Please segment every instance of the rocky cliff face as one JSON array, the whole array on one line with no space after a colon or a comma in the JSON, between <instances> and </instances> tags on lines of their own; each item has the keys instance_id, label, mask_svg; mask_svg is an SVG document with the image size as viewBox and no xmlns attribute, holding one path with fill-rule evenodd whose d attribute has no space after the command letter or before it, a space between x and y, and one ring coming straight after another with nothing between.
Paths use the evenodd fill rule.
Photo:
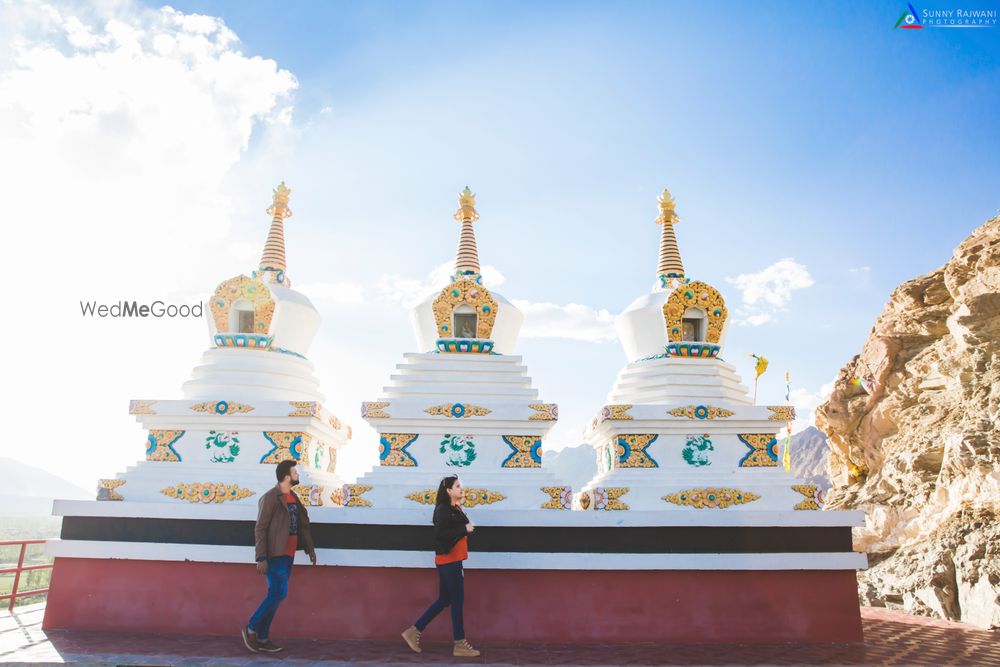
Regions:
<instances>
[{"instance_id":1,"label":"rocky cliff face","mask_svg":"<svg viewBox=\"0 0 1000 667\"><path fill-rule=\"evenodd\" d=\"M829 467L829 447L826 435L813 426L811 426L792 436L790 453L791 463L791 472L797 477L810 484L816 484L825 495L831 487Z\"/></svg>"},{"instance_id":2,"label":"rocky cliff face","mask_svg":"<svg viewBox=\"0 0 1000 667\"><path fill-rule=\"evenodd\" d=\"M829 400L817 409L816 425L830 437L832 488L827 497L827 508L866 510L867 526L855 534L856 547L869 552L870 569L858 576L863 602L901 608L910 612L970 622L983 627L1000 627L1000 354L1000 219L998 215L974 231L955 251L947 265L897 287L860 352L841 371Z\"/></svg>"}]
</instances>

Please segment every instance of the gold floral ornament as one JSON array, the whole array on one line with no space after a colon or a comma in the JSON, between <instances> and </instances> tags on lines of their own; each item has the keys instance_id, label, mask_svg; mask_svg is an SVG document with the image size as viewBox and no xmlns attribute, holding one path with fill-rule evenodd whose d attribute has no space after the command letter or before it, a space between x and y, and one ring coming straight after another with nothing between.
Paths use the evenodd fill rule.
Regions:
<instances>
[{"instance_id":1,"label":"gold floral ornament","mask_svg":"<svg viewBox=\"0 0 1000 667\"><path fill-rule=\"evenodd\" d=\"M131 400L129 407L129 414L134 415L155 415L156 413L151 407L158 401L152 400Z\"/></svg>"},{"instance_id":2,"label":"gold floral ornament","mask_svg":"<svg viewBox=\"0 0 1000 667\"><path fill-rule=\"evenodd\" d=\"M146 461L167 462L181 462L181 457L174 447L174 446L186 432L182 430L164 430L154 429L149 431L147 436Z\"/></svg>"},{"instance_id":3,"label":"gold floral ornament","mask_svg":"<svg viewBox=\"0 0 1000 667\"><path fill-rule=\"evenodd\" d=\"M369 419L380 418L387 419L392 416L383 410L391 404L387 401L371 401L369 402L363 402L361 410L363 418Z\"/></svg>"},{"instance_id":4,"label":"gold floral ornament","mask_svg":"<svg viewBox=\"0 0 1000 667\"><path fill-rule=\"evenodd\" d=\"M620 404L618 405L607 405L603 407L600 418L600 422L611 420L631 420L634 418L627 412L634 406L630 404Z\"/></svg>"},{"instance_id":5,"label":"gold floral ornament","mask_svg":"<svg viewBox=\"0 0 1000 667\"><path fill-rule=\"evenodd\" d=\"M502 440L513 450L501 464L501 468L538 468L542 466L542 460L541 437L532 435L501 435Z\"/></svg>"},{"instance_id":6,"label":"gold floral ornament","mask_svg":"<svg viewBox=\"0 0 1000 667\"><path fill-rule=\"evenodd\" d=\"M618 510L628 510L630 505L619 499L630 491L628 487L595 487L587 491L580 492L580 507L585 510L589 509L613 511Z\"/></svg>"},{"instance_id":7,"label":"gold floral ornament","mask_svg":"<svg viewBox=\"0 0 1000 667\"><path fill-rule=\"evenodd\" d=\"M528 405L529 408L535 412L529 418L529 420L548 421L554 421L558 419L558 405L554 403L533 403Z\"/></svg>"},{"instance_id":8,"label":"gold floral ornament","mask_svg":"<svg viewBox=\"0 0 1000 667\"><path fill-rule=\"evenodd\" d=\"M695 281L678 286L669 296L663 307L663 313L669 342L673 343L683 341L682 321L687 310L692 307L701 310L706 314L707 328L704 340L709 343L718 344L728 316L728 312L723 298L720 292L703 281Z\"/></svg>"},{"instance_id":9,"label":"gold floral ornament","mask_svg":"<svg viewBox=\"0 0 1000 667\"><path fill-rule=\"evenodd\" d=\"M474 416L484 416L490 414L491 410L487 408L478 406L459 403L449 403L426 408L424 412L431 415L438 416L443 416L451 418L466 418Z\"/></svg>"},{"instance_id":10,"label":"gold floral ornament","mask_svg":"<svg viewBox=\"0 0 1000 667\"><path fill-rule=\"evenodd\" d=\"M785 406L767 406L767 409L773 413L767 418L770 420L777 421L790 422L795 420L796 415L794 406L783 405Z\"/></svg>"},{"instance_id":11,"label":"gold floral ornament","mask_svg":"<svg viewBox=\"0 0 1000 667\"><path fill-rule=\"evenodd\" d=\"M739 462L739 467L778 467L777 440L775 434L765 433L763 434L737 434L738 439L750 449Z\"/></svg>"},{"instance_id":12,"label":"gold floral ornament","mask_svg":"<svg viewBox=\"0 0 1000 667\"><path fill-rule=\"evenodd\" d=\"M323 501L322 495L324 487L316 485L300 485L292 487L293 492L297 495L301 503L305 506L323 506Z\"/></svg>"},{"instance_id":13,"label":"gold floral ornament","mask_svg":"<svg viewBox=\"0 0 1000 667\"><path fill-rule=\"evenodd\" d=\"M498 305L488 290L476 280L458 279L442 289L439 295L433 302L433 311L440 338L456 338L456 332L452 331L452 312L460 305L467 305L474 310L476 317L476 339L490 339L498 310Z\"/></svg>"},{"instance_id":14,"label":"gold floral ornament","mask_svg":"<svg viewBox=\"0 0 1000 667\"><path fill-rule=\"evenodd\" d=\"M265 438L272 447L265 453L259 461L263 464L275 464L285 460L304 461L306 452L313 436L303 432L262 432Z\"/></svg>"},{"instance_id":15,"label":"gold floral ornament","mask_svg":"<svg viewBox=\"0 0 1000 667\"><path fill-rule=\"evenodd\" d=\"M220 483L192 483L190 484L180 484L162 489L161 493L166 496L180 500L185 500L192 503L214 503L218 504L229 501L237 501L254 495L254 491L234 485L228 485Z\"/></svg>"},{"instance_id":16,"label":"gold floral ornament","mask_svg":"<svg viewBox=\"0 0 1000 667\"><path fill-rule=\"evenodd\" d=\"M551 497L539 507L542 509L566 510L571 509L573 495L571 486L552 486L550 487L542 487L541 491Z\"/></svg>"},{"instance_id":17,"label":"gold floral ornament","mask_svg":"<svg viewBox=\"0 0 1000 667\"><path fill-rule=\"evenodd\" d=\"M265 335L268 333L276 304L269 289L263 281L241 275L225 281L218 286L210 300L210 306L216 331L231 333L230 318L231 309L236 302L244 300L253 307L253 334Z\"/></svg>"},{"instance_id":18,"label":"gold floral ornament","mask_svg":"<svg viewBox=\"0 0 1000 667\"><path fill-rule=\"evenodd\" d=\"M123 479L100 479L98 483L98 491L97 500L102 501L121 501L125 498L116 490L127 482Z\"/></svg>"},{"instance_id":19,"label":"gold floral ornament","mask_svg":"<svg viewBox=\"0 0 1000 667\"><path fill-rule=\"evenodd\" d=\"M483 488L464 488L465 495L463 503L463 507L472 507L480 505L489 505L505 500L506 496L500 493ZM420 491L415 491L407 495L406 498L418 503L430 505L436 503L437 489L425 489Z\"/></svg>"},{"instance_id":20,"label":"gold floral ornament","mask_svg":"<svg viewBox=\"0 0 1000 667\"><path fill-rule=\"evenodd\" d=\"M254 410L253 406L246 404L222 400L198 403L190 406L190 410L202 413L214 413L218 415L224 415L246 413L250 412Z\"/></svg>"},{"instance_id":21,"label":"gold floral ornament","mask_svg":"<svg viewBox=\"0 0 1000 667\"><path fill-rule=\"evenodd\" d=\"M346 507L372 507L372 502L362 496L373 488L371 485L359 484L347 484L340 488L334 490L329 498L335 506Z\"/></svg>"},{"instance_id":22,"label":"gold floral ornament","mask_svg":"<svg viewBox=\"0 0 1000 667\"><path fill-rule=\"evenodd\" d=\"M648 454L648 448L658 438L658 434L630 434L617 436L615 453L617 460L617 467L624 468L652 468L659 467L657 462Z\"/></svg>"},{"instance_id":23,"label":"gold floral ornament","mask_svg":"<svg viewBox=\"0 0 1000 667\"><path fill-rule=\"evenodd\" d=\"M666 502L684 506L688 506L700 509L723 509L734 505L746 504L757 500L761 497L753 493L735 489L710 487L699 489L687 489L674 494L669 494L661 498Z\"/></svg>"},{"instance_id":24,"label":"gold floral ornament","mask_svg":"<svg viewBox=\"0 0 1000 667\"><path fill-rule=\"evenodd\" d=\"M689 419L697 419L708 420L731 417L734 413L733 411L708 405L690 405L688 406L679 407L669 411L669 414L676 417L685 417Z\"/></svg>"},{"instance_id":25,"label":"gold floral ornament","mask_svg":"<svg viewBox=\"0 0 1000 667\"><path fill-rule=\"evenodd\" d=\"M820 510L822 499L821 493L816 485L792 485L792 489L806 498L792 507L795 510Z\"/></svg>"},{"instance_id":26,"label":"gold floral ornament","mask_svg":"<svg viewBox=\"0 0 1000 667\"><path fill-rule=\"evenodd\" d=\"M407 433L383 433L380 435L379 454L380 466L414 467L418 465L414 457L409 453L408 448L417 438L419 434Z\"/></svg>"},{"instance_id":27,"label":"gold floral ornament","mask_svg":"<svg viewBox=\"0 0 1000 667\"><path fill-rule=\"evenodd\" d=\"M290 401L289 403L294 410L287 416L294 417L320 417L321 407L319 403L314 401Z\"/></svg>"}]
</instances>

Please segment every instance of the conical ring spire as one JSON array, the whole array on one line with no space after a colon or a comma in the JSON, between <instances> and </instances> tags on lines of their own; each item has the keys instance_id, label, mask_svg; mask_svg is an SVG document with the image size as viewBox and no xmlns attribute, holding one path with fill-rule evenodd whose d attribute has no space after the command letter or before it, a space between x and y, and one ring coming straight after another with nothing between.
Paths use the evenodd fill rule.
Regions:
<instances>
[{"instance_id":1,"label":"conical ring spire","mask_svg":"<svg viewBox=\"0 0 1000 667\"><path fill-rule=\"evenodd\" d=\"M684 277L684 270L673 226L679 220L675 210L675 202L668 189L665 188L658 198L660 215L656 218L655 222L662 226L658 267L657 272L658 276L679 277Z\"/></svg>"},{"instance_id":2,"label":"conical ring spire","mask_svg":"<svg viewBox=\"0 0 1000 667\"><path fill-rule=\"evenodd\" d=\"M459 195L459 208L453 216L456 220L461 222L461 229L455 264L456 274L480 273L480 267L476 241L473 227L473 223L480 218L475 208L475 196L467 185Z\"/></svg>"},{"instance_id":3,"label":"conical ring spire","mask_svg":"<svg viewBox=\"0 0 1000 667\"><path fill-rule=\"evenodd\" d=\"M265 212L272 216L272 221L260 261L259 272L283 272L287 269L285 251L284 226L284 220L292 216L292 212L288 205L291 191L282 180L274 189L272 204Z\"/></svg>"}]
</instances>

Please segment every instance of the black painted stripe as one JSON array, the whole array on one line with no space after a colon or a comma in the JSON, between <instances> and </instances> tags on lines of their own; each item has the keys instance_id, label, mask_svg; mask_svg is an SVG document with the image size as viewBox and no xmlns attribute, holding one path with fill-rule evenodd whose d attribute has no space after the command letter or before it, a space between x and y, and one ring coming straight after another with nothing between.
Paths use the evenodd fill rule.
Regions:
<instances>
[{"instance_id":1,"label":"black painted stripe","mask_svg":"<svg viewBox=\"0 0 1000 667\"><path fill-rule=\"evenodd\" d=\"M470 539L470 550L485 552L610 553L749 553L852 552L851 527L677 527L536 527L478 526ZM62 540L79 540L243 546L253 546L253 521L67 516L62 519ZM433 528L429 525L336 524L338 523L312 523L312 533L317 548L378 550L433 551Z\"/></svg>"}]
</instances>

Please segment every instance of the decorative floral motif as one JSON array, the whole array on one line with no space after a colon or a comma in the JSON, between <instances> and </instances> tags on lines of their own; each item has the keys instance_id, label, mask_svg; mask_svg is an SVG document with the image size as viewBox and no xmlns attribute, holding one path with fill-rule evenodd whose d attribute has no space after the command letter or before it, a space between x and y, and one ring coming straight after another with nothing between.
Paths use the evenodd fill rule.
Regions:
<instances>
[{"instance_id":1,"label":"decorative floral motif","mask_svg":"<svg viewBox=\"0 0 1000 667\"><path fill-rule=\"evenodd\" d=\"M483 488L465 488L465 495L463 503L463 507L472 507L480 505L489 505L505 500L506 496L500 493ZM417 503L426 504L434 504L436 500L437 489L424 489L426 490L412 492L405 497Z\"/></svg>"},{"instance_id":2,"label":"decorative floral motif","mask_svg":"<svg viewBox=\"0 0 1000 667\"><path fill-rule=\"evenodd\" d=\"M795 510L820 510L823 502L822 493L817 485L793 485L791 488L805 497L805 499L798 503L792 508Z\"/></svg>"},{"instance_id":3,"label":"decorative floral motif","mask_svg":"<svg viewBox=\"0 0 1000 667\"><path fill-rule=\"evenodd\" d=\"M298 497L301 503L305 506L323 506L323 501L322 495L324 487L316 485L297 485L291 488Z\"/></svg>"},{"instance_id":4,"label":"decorative floral motif","mask_svg":"<svg viewBox=\"0 0 1000 667\"><path fill-rule=\"evenodd\" d=\"M408 447L417 439L418 434L384 433L380 437L379 453L380 465L387 466L415 467L419 465L408 451Z\"/></svg>"},{"instance_id":5,"label":"decorative floral motif","mask_svg":"<svg viewBox=\"0 0 1000 667\"><path fill-rule=\"evenodd\" d=\"M633 418L628 412L633 406L630 404L621 404L619 405L607 405L602 408L601 416L598 423L610 420L632 420Z\"/></svg>"},{"instance_id":6,"label":"decorative floral motif","mask_svg":"<svg viewBox=\"0 0 1000 667\"><path fill-rule=\"evenodd\" d=\"M314 417L318 418L320 416L321 408L320 403L313 401L290 401L289 404L295 409L287 415L290 417Z\"/></svg>"},{"instance_id":7,"label":"decorative floral motif","mask_svg":"<svg viewBox=\"0 0 1000 667\"><path fill-rule=\"evenodd\" d=\"M443 404L426 408L424 412L431 415L440 416L445 416L451 418L467 418L473 416L483 416L491 413L491 409L472 405L467 405L460 403L452 403L448 404Z\"/></svg>"},{"instance_id":8,"label":"decorative floral motif","mask_svg":"<svg viewBox=\"0 0 1000 667\"><path fill-rule=\"evenodd\" d=\"M681 455L687 464L698 467L712 464L707 453L715 450L708 433L703 435L688 435Z\"/></svg>"},{"instance_id":9,"label":"decorative floral motif","mask_svg":"<svg viewBox=\"0 0 1000 667\"><path fill-rule=\"evenodd\" d=\"M707 508L714 509L723 509L734 505L750 503L761 497L756 494L735 489L710 487L710 488L684 490L674 494L669 494L663 497L664 501L678 505L693 507L699 509Z\"/></svg>"},{"instance_id":10,"label":"decorative floral motif","mask_svg":"<svg viewBox=\"0 0 1000 667\"><path fill-rule=\"evenodd\" d=\"M151 407L158 401L152 400L131 400L129 406L129 414L134 415L155 415L156 413Z\"/></svg>"},{"instance_id":11,"label":"decorative floral motif","mask_svg":"<svg viewBox=\"0 0 1000 667\"><path fill-rule=\"evenodd\" d=\"M217 347L232 347L275 351L284 352L284 350L280 350L270 347L272 342L272 337L264 334L241 334L228 333L224 334L217 334L213 337Z\"/></svg>"},{"instance_id":12,"label":"decorative floral motif","mask_svg":"<svg viewBox=\"0 0 1000 667\"><path fill-rule=\"evenodd\" d=\"M705 337L707 343L718 343L720 339L728 314L723 297L715 288L701 281L694 281L676 288L667 299L663 307L663 311L669 342L682 342L682 320L686 311L690 308L698 308L706 314L707 326Z\"/></svg>"},{"instance_id":13,"label":"decorative floral motif","mask_svg":"<svg viewBox=\"0 0 1000 667\"><path fill-rule=\"evenodd\" d=\"M292 460L299 461L303 460L303 454L311 441L311 435L300 432L263 432L264 437L271 443L272 447L259 461L263 464L275 464L285 460Z\"/></svg>"},{"instance_id":14,"label":"decorative floral motif","mask_svg":"<svg viewBox=\"0 0 1000 667\"><path fill-rule=\"evenodd\" d=\"M616 442L617 468L652 468L659 467L657 462L648 454L647 449L657 438L657 434L632 434L618 436Z\"/></svg>"},{"instance_id":15,"label":"decorative floral motif","mask_svg":"<svg viewBox=\"0 0 1000 667\"><path fill-rule=\"evenodd\" d=\"M127 482L123 479L99 479L98 486L97 501L121 501L125 498L116 490Z\"/></svg>"},{"instance_id":16,"label":"decorative floral motif","mask_svg":"<svg viewBox=\"0 0 1000 667\"><path fill-rule=\"evenodd\" d=\"M335 416L331 415L328 419L328 422L331 428L335 430L339 430L343 427L343 423Z\"/></svg>"},{"instance_id":17,"label":"decorative floral motif","mask_svg":"<svg viewBox=\"0 0 1000 667\"><path fill-rule=\"evenodd\" d=\"M211 430L205 440L205 448L214 452L210 460L217 463L233 463L240 452L238 432L224 432ZM212 450L212 446L222 451L216 451Z\"/></svg>"},{"instance_id":18,"label":"decorative floral motif","mask_svg":"<svg viewBox=\"0 0 1000 667\"><path fill-rule=\"evenodd\" d=\"M589 491L593 498L593 510L628 510L629 506L623 501L618 499L629 492L628 487L595 487Z\"/></svg>"},{"instance_id":19,"label":"decorative floral motif","mask_svg":"<svg viewBox=\"0 0 1000 667\"><path fill-rule=\"evenodd\" d=\"M467 338L445 338L437 340L437 348L439 352L450 353L470 353L489 354L493 353L494 341L475 338L471 339Z\"/></svg>"},{"instance_id":20,"label":"decorative floral motif","mask_svg":"<svg viewBox=\"0 0 1000 667\"><path fill-rule=\"evenodd\" d=\"M361 409L362 417L367 419L382 418L392 418L389 414L383 411L383 409L389 406L391 402L385 401L373 401L371 402L363 402Z\"/></svg>"},{"instance_id":21,"label":"decorative floral motif","mask_svg":"<svg viewBox=\"0 0 1000 667\"><path fill-rule=\"evenodd\" d=\"M181 430L149 430L147 440L146 461L169 462L180 462L182 459L178 452L174 449L173 445L184 435L185 431Z\"/></svg>"},{"instance_id":22,"label":"decorative floral motif","mask_svg":"<svg viewBox=\"0 0 1000 667\"><path fill-rule=\"evenodd\" d=\"M537 436L509 435L503 435L502 438L513 450L507 458L502 462L501 467L506 468L534 468L541 467L542 463L541 438Z\"/></svg>"},{"instance_id":23,"label":"decorative floral motif","mask_svg":"<svg viewBox=\"0 0 1000 667\"><path fill-rule=\"evenodd\" d=\"M259 280L240 275L225 281L218 286L210 300L210 307L216 331L220 333L231 332L230 323L230 312L234 303L241 300L246 300L252 306L254 315L254 329L253 334L267 334L270 328L271 321L275 307L275 302L268 287Z\"/></svg>"},{"instance_id":24,"label":"decorative floral motif","mask_svg":"<svg viewBox=\"0 0 1000 667\"><path fill-rule=\"evenodd\" d=\"M553 403L532 403L527 407L536 412L529 417L529 420L554 421L558 419L558 405Z\"/></svg>"},{"instance_id":25,"label":"decorative floral motif","mask_svg":"<svg viewBox=\"0 0 1000 667\"><path fill-rule=\"evenodd\" d=\"M222 415L252 412L254 409L251 405L221 400L220 401L200 403L189 406L191 410L197 412L209 412Z\"/></svg>"},{"instance_id":26,"label":"decorative floral motif","mask_svg":"<svg viewBox=\"0 0 1000 667\"><path fill-rule=\"evenodd\" d=\"M775 434L738 434L739 440L745 444L750 450L739 462L739 467L774 467L778 466L777 441Z\"/></svg>"},{"instance_id":27,"label":"decorative floral motif","mask_svg":"<svg viewBox=\"0 0 1000 667\"><path fill-rule=\"evenodd\" d=\"M372 502L362 496L373 488L371 485L359 484L348 484L333 491L330 497L333 504L337 506L346 507L372 507Z\"/></svg>"},{"instance_id":28,"label":"decorative floral motif","mask_svg":"<svg viewBox=\"0 0 1000 667\"><path fill-rule=\"evenodd\" d=\"M540 488L542 492L550 496L550 499L540 506L541 509L547 509L566 510L571 509L573 497L572 489L568 486L552 486Z\"/></svg>"},{"instance_id":29,"label":"decorative floral motif","mask_svg":"<svg viewBox=\"0 0 1000 667\"><path fill-rule=\"evenodd\" d=\"M442 289L432 306L440 338L445 339L453 337L455 332L451 331L453 310L463 303L473 308L477 317L477 329L475 339L490 339L498 310L498 305L488 290L476 280L458 279Z\"/></svg>"},{"instance_id":30,"label":"decorative floral motif","mask_svg":"<svg viewBox=\"0 0 1000 667\"><path fill-rule=\"evenodd\" d=\"M169 497L194 503L222 503L228 501L237 501L254 495L254 491L234 485L228 485L220 483L193 483L189 484L180 484L162 489L161 493Z\"/></svg>"},{"instance_id":31,"label":"decorative floral motif","mask_svg":"<svg viewBox=\"0 0 1000 667\"><path fill-rule=\"evenodd\" d=\"M729 410L708 405L689 405L687 406L679 407L669 411L670 414L676 417L685 417L689 419L693 419L710 420L718 418L724 418L732 416L734 412Z\"/></svg>"},{"instance_id":32,"label":"decorative floral motif","mask_svg":"<svg viewBox=\"0 0 1000 667\"><path fill-rule=\"evenodd\" d=\"M773 413L767 419L775 421L790 422L795 420L796 415L794 406L785 405L783 406L767 406L767 409Z\"/></svg>"},{"instance_id":33,"label":"decorative floral motif","mask_svg":"<svg viewBox=\"0 0 1000 667\"><path fill-rule=\"evenodd\" d=\"M331 446L328 449L328 459L326 471L331 473L335 472L337 460L337 449Z\"/></svg>"},{"instance_id":34,"label":"decorative floral motif","mask_svg":"<svg viewBox=\"0 0 1000 667\"><path fill-rule=\"evenodd\" d=\"M477 456L475 449L475 444L471 435L457 435L445 434L443 439L440 444L439 452L447 456L446 465L451 466L466 467L471 465L475 460Z\"/></svg>"},{"instance_id":35,"label":"decorative floral motif","mask_svg":"<svg viewBox=\"0 0 1000 667\"><path fill-rule=\"evenodd\" d=\"M695 343L691 342L679 343L672 342L665 345L665 355L659 355L657 356L691 358L713 358L717 357L720 351L720 346L716 344L704 343Z\"/></svg>"}]
</instances>

